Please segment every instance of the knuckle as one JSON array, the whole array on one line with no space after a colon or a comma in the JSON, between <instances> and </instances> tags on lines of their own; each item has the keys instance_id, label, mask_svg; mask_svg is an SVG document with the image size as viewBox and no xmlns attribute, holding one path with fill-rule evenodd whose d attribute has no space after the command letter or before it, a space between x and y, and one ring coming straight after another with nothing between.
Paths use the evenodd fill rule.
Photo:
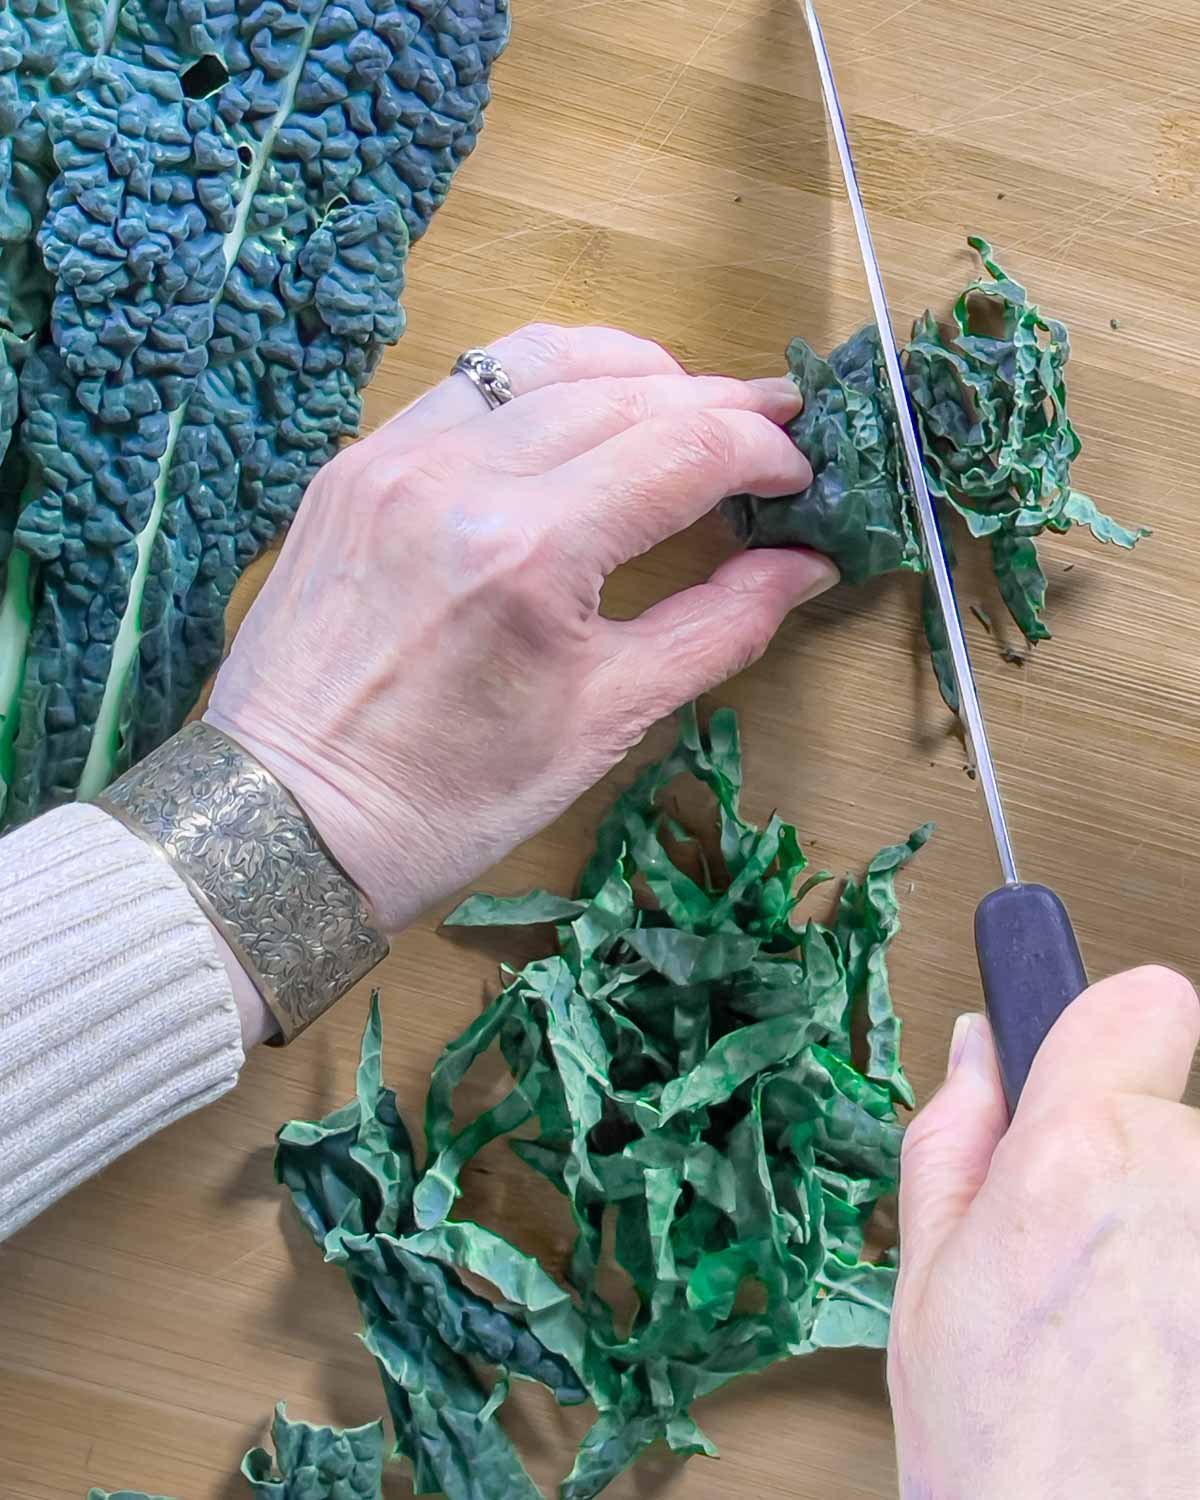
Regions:
<instances>
[{"instance_id":1,"label":"knuckle","mask_svg":"<svg viewBox=\"0 0 1200 1500\"><path fill-rule=\"evenodd\" d=\"M602 383L604 396L615 419L629 426L635 426L651 419L654 414L653 403L640 383L606 378Z\"/></svg>"},{"instance_id":2,"label":"knuckle","mask_svg":"<svg viewBox=\"0 0 1200 1500\"><path fill-rule=\"evenodd\" d=\"M335 491L340 487L355 480L363 466L362 449L365 439L342 447L337 453L322 466L317 476L317 483L312 487L320 492L331 489Z\"/></svg>"},{"instance_id":3,"label":"knuckle","mask_svg":"<svg viewBox=\"0 0 1200 1500\"><path fill-rule=\"evenodd\" d=\"M677 706L668 696L660 691L654 691L618 713L607 732L610 743L619 756L623 756L638 748L645 740L652 727L675 710Z\"/></svg>"},{"instance_id":4,"label":"knuckle","mask_svg":"<svg viewBox=\"0 0 1200 1500\"><path fill-rule=\"evenodd\" d=\"M519 342L522 359L528 359L540 368L545 367L553 368L571 363L577 337L574 331L563 326L547 322L535 322L525 326L514 337Z\"/></svg>"},{"instance_id":5,"label":"knuckle","mask_svg":"<svg viewBox=\"0 0 1200 1500\"><path fill-rule=\"evenodd\" d=\"M419 449L389 458L386 464L362 464L353 478L354 489L369 496L375 491L389 505L409 504L442 495L455 480L452 468L432 451Z\"/></svg>"},{"instance_id":6,"label":"knuckle","mask_svg":"<svg viewBox=\"0 0 1200 1500\"><path fill-rule=\"evenodd\" d=\"M494 590L497 602L506 605L534 592L536 568L536 541L529 532L520 527L486 528L467 525L458 529L456 540L456 565L466 589L473 593L480 588Z\"/></svg>"},{"instance_id":7,"label":"knuckle","mask_svg":"<svg viewBox=\"0 0 1200 1500\"><path fill-rule=\"evenodd\" d=\"M321 471L321 489L326 499L338 504L351 503L366 510L372 503L387 505L406 503L440 493L453 479L451 467L431 449L415 449L397 454L373 445L368 437L346 447L333 457Z\"/></svg>"},{"instance_id":8,"label":"knuckle","mask_svg":"<svg viewBox=\"0 0 1200 1500\"><path fill-rule=\"evenodd\" d=\"M622 339L627 342L631 353L636 352L638 359L638 364L648 371L667 373L681 373L682 368L678 361L664 346L653 340L629 334L622 334Z\"/></svg>"},{"instance_id":9,"label":"knuckle","mask_svg":"<svg viewBox=\"0 0 1200 1500\"><path fill-rule=\"evenodd\" d=\"M774 633L774 621L760 615L751 618L743 633L734 658L734 673L740 673L756 663L763 657L771 643Z\"/></svg>"},{"instance_id":10,"label":"knuckle","mask_svg":"<svg viewBox=\"0 0 1200 1500\"><path fill-rule=\"evenodd\" d=\"M732 620L732 627L728 634L727 675L731 676L748 668L761 659L771 644L779 624L776 613L768 603L739 588L732 588L725 584L709 583L721 607L722 615Z\"/></svg>"},{"instance_id":11,"label":"knuckle","mask_svg":"<svg viewBox=\"0 0 1200 1500\"><path fill-rule=\"evenodd\" d=\"M701 466L724 472L731 470L736 460L738 445L731 422L709 411L702 411L689 415L681 425L680 444L684 458Z\"/></svg>"},{"instance_id":12,"label":"knuckle","mask_svg":"<svg viewBox=\"0 0 1200 1500\"><path fill-rule=\"evenodd\" d=\"M1086 1200L1097 1190L1106 1194L1137 1171L1137 1134L1129 1113L1136 1102L1123 1095L1105 1094L1095 1098L1069 1100L1040 1113L1035 1121L1023 1127L1019 1121L998 1150L1014 1164L1024 1197L1039 1204L1063 1199L1064 1195Z\"/></svg>"}]
</instances>

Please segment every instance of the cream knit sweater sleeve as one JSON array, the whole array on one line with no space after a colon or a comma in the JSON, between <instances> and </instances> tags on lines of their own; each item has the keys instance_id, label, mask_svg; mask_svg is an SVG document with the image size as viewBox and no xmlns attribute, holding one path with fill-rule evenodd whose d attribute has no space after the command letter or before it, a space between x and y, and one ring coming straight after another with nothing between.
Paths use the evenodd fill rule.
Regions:
<instances>
[{"instance_id":1,"label":"cream knit sweater sleeve","mask_svg":"<svg viewBox=\"0 0 1200 1500\"><path fill-rule=\"evenodd\" d=\"M99 810L77 804L52 813L0 839L0 1240L74 1186L150 1134L220 1096L235 1084L243 1059L240 1023L227 971L219 956L212 930L185 886L155 852Z\"/></svg>"}]
</instances>

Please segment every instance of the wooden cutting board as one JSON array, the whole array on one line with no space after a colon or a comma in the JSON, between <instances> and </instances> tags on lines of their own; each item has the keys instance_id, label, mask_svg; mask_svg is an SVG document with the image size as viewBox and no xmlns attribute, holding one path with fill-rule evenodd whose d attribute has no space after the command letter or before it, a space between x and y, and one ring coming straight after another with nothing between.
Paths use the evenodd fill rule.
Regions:
<instances>
[{"instance_id":1,"label":"wooden cutting board","mask_svg":"<svg viewBox=\"0 0 1200 1500\"><path fill-rule=\"evenodd\" d=\"M1105 510L1156 529L1131 557L1074 536L1046 544L1053 639L1026 666L1009 665L975 620L968 620L1024 873L1053 882L1069 902L1093 974L1155 958L1200 974L1196 928L1200 703L1199 306L1194 265L1200 210L1200 15L1191 0L1018 0L988 10L969 0L829 0L824 18L896 315L945 306L973 269L964 236L979 230L1074 336L1073 408L1086 445L1077 478ZM791 0L515 0L515 28L483 142L411 265L408 336L386 359L366 402L370 426L439 377L460 350L532 319L619 324L666 343L692 368L749 376L777 371L792 333L826 348L867 319L857 250L831 161L805 30ZM89 1483L142 1488L192 1500L231 1500L244 1491L230 1476L281 1396L294 1416L356 1424L381 1413L380 1391L339 1272L324 1266L271 1182L272 1133L285 1118L316 1116L348 1098L367 995L360 993L293 1049L254 1056L232 1097L147 1144L46 1215L0 1253L0 1497L4 1500L82 1500ZM751 815L778 808L797 823L823 865L844 869L930 816L940 830L901 887L905 926L893 967L911 1075L922 1097L937 1084L954 1015L979 1003L969 919L995 874L982 808L923 659L912 581L892 580L825 599L790 622L764 662L718 695L743 715ZM750 1493L807 1500L887 1500L896 1487L881 1357L857 1354L808 1360L737 1385L697 1413L723 1452L721 1463L654 1461L610 1495L718 1500ZM402 940L383 975L390 1080L413 1112L438 1049L473 1016L499 959L530 956L520 943L448 941L428 922ZM569 885L623 770L487 880L492 889ZM713 521L626 569L609 592L613 609L629 613L705 574L730 546ZM527 1180L502 1166L472 1187L481 1208L550 1258L562 1255L566 1229ZM513 1429L545 1483L565 1469L581 1426L526 1390L514 1398Z\"/></svg>"}]
</instances>

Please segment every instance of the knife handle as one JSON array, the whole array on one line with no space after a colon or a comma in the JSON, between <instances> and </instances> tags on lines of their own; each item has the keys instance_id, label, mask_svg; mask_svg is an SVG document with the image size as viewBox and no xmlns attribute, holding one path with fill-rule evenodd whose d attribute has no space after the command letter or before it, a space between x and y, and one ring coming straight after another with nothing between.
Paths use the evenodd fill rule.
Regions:
<instances>
[{"instance_id":1,"label":"knife handle","mask_svg":"<svg viewBox=\"0 0 1200 1500\"><path fill-rule=\"evenodd\" d=\"M1069 916L1060 898L1048 888L1037 884L1012 884L997 889L985 897L977 909L975 919L976 948L990 1025L994 1036L1010 1117L1014 1112L1035 1055L1062 1011L1087 988L1087 977Z\"/></svg>"}]
</instances>

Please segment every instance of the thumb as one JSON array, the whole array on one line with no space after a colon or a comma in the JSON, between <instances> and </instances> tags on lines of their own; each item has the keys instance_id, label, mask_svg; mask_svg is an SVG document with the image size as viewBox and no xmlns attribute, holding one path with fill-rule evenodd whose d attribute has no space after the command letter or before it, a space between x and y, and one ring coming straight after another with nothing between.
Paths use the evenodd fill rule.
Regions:
<instances>
[{"instance_id":1,"label":"thumb","mask_svg":"<svg viewBox=\"0 0 1200 1500\"><path fill-rule=\"evenodd\" d=\"M983 1015L962 1015L954 1027L946 1082L906 1130L903 1146L899 1196L900 1238L906 1265L930 1263L969 1209L986 1178L995 1149L1008 1127L1008 1113L990 1027Z\"/></svg>"},{"instance_id":2,"label":"thumb","mask_svg":"<svg viewBox=\"0 0 1200 1500\"><path fill-rule=\"evenodd\" d=\"M1036 1055L1017 1113L1022 1120L1040 1114L1065 1098L1091 1099L1102 1093L1130 1093L1177 1102L1184 1094L1200 1034L1200 1011L1196 991L1183 975L1160 966L1148 966L1098 981L1062 1013Z\"/></svg>"},{"instance_id":3,"label":"thumb","mask_svg":"<svg viewBox=\"0 0 1200 1500\"><path fill-rule=\"evenodd\" d=\"M839 575L834 564L820 554L802 548L754 549L735 555L716 570L709 580L669 597L631 621L611 622L614 649L610 665L627 701L648 720L655 720L714 688L759 659L791 610L835 585Z\"/></svg>"}]
</instances>

